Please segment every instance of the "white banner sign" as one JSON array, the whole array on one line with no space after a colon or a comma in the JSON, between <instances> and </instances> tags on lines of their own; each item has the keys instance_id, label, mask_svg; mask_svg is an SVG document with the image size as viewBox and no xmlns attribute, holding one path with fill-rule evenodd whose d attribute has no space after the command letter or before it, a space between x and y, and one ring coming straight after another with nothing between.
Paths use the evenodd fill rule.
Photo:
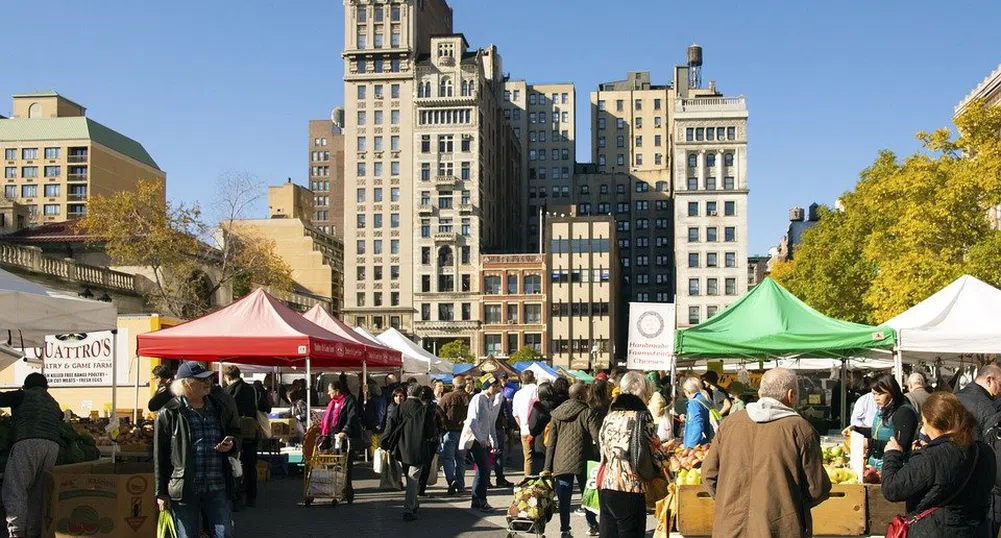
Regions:
<instances>
[{"instance_id":1,"label":"white banner sign","mask_svg":"<svg viewBox=\"0 0 1001 538\"><path fill-rule=\"evenodd\" d=\"M627 363L627 368L631 370L670 370L673 359L674 339L676 323L675 313L676 305L669 303L634 303L629 303L629 333Z\"/></svg>"},{"instance_id":2,"label":"white banner sign","mask_svg":"<svg viewBox=\"0 0 1001 538\"><path fill-rule=\"evenodd\" d=\"M112 386L113 335L109 330L81 335L46 336L45 348L30 348L25 350L26 360L20 360L15 363L15 383L20 385L28 374L34 372L43 372L42 363L44 363L44 373L51 387L61 387ZM117 358L117 384L128 385L130 366L128 330L120 329L117 336L118 353Z\"/></svg>"}]
</instances>

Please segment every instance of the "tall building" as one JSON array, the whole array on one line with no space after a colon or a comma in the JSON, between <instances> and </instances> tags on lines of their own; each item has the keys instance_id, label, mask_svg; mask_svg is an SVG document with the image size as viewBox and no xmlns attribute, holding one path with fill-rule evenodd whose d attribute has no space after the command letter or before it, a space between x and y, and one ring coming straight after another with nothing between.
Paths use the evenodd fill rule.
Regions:
<instances>
[{"instance_id":1,"label":"tall building","mask_svg":"<svg viewBox=\"0 0 1001 538\"><path fill-rule=\"evenodd\" d=\"M86 108L54 92L48 92L13 95L13 118L0 118L0 151L3 155L4 177L4 198L25 206L33 224L58 222L86 216L88 198L95 195L105 195L134 188L139 180L166 180L166 175L140 143L87 117Z\"/></svg>"},{"instance_id":2,"label":"tall building","mask_svg":"<svg viewBox=\"0 0 1001 538\"><path fill-rule=\"evenodd\" d=\"M813 202L806 211L801 207L794 207L790 209L789 216L789 225L785 234L779 242L774 260L789 261L793 259L794 255L795 247L802 242L803 234L810 228L817 224L820 220L819 205Z\"/></svg>"},{"instance_id":3,"label":"tall building","mask_svg":"<svg viewBox=\"0 0 1001 538\"><path fill-rule=\"evenodd\" d=\"M698 78L690 71L701 68L701 48L698 65L676 68L676 93L672 131L674 142L675 250L678 290L676 301L679 328L695 325L711 317L728 306L747 291L747 199L748 195L747 170L747 110L744 97L728 97L717 91L713 82L706 90L697 86Z\"/></svg>"},{"instance_id":4,"label":"tall building","mask_svg":"<svg viewBox=\"0 0 1001 538\"><path fill-rule=\"evenodd\" d=\"M343 305L344 255L343 243L335 237L322 231L310 221L314 214L313 191L289 181L283 185L268 187L269 214L265 219L245 219L234 222L233 229L239 233L250 234L275 241L275 253L290 266L294 283L299 294L308 295L330 302L332 312L339 313Z\"/></svg>"},{"instance_id":5,"label":"tall building","mask_svg":"<svg viewBox=\"0 0 1001 538\"><path fill-rule=\"evenodd\" d=\"M625 80L599 84L599 89L591 94L592 158L601 170L609 173L643 171L670 170L670 151L669 110L672 104L672 86L651 84L649 72L629 72Z\"/></svg>"},{"instance_id":6,"label":"tall building","mask_svg":"<svg viewBox=\"0 0 1001 538\"><path fill-rule=\"evenodd\" d=\"M340 127L331 119L309 121L309 186L314 195L315 212L311 217L314 226L321 231L343 240L345 198L344 185L345 155L344 136Z\"/></svg>"},{"instance_id":7,"label":"tall building","mask_svg":"<svg viewBox=\"0 0 1001 538\"><path fill-rule=\"evenodd\" d=\"M1001 65L1000 65L992 72L965 97L954 109L954 118L960 115L973 100L978 99L983 100L986 104L996 106L1001 104ZM988 218L994 230L1001 229L1001 205L988 209Z\"/></svg>"},{"instance_id":8,"label":"tall building","mask_svg":"<svg viewBox=\"0 0 1001 538\"><path fill-rule=\"evenodd\" d=\"M553 364L576 369L602 369L611 367L614 359L622 356L621 344L618 340L620 330L617 321L626 304L619 293L619 283L615 223L611 217L569 217L550 217L546 224L546 262L551 275L548 293L550 322L549 333L551 342L550 355Z\"/></svg>"},{"instance_id":9,"label":"tall building","mask_svg":"<svg viewBox=\"0 0 1001 538\"><path fill-rule=\"evenodd\" d=\"M433 349L456 339L467 340L472 350L481 347L477 340L482 319L478 303L483 292L479 279L483 254L490 252L511 252L520 247L521 237L511 234L508 223L517 219L517 188L520 157L513 132L502 116L503 77L500 58L495 47L471 51L463 35L432 36L431 57L418 60L417 73L416 125L413 131L415 154L417 219L414 223L419 232L414 240L415 301L419 316L414 323L414 333L422 339L424 346Z\"/></svg>"},{"instance_id":10,"label":"tall building","mask_svg":"<svg viewBox=\"0 0 1001 538\"><path fill-rule=\"evenodd\" d=\"M504 99L504 117L514 129L523 158L521 164L521 177L528 179L520 183L519 196L523 212L520 229L527 231L522 247L531 252L539 252L540 233L539 218L540 211L567 209L570 205L576 156L576 92L573 84L529 84L522 80L505 82Z\"/></svg>"},{"instance_id":11,"label":"tall building","mask_svg":"<svg viewBox=\"0 0 1001 538\"><path fill-rule=\"evenodd\" d=\"M483 319L480 338L483 344L479 350L474 350L478 357L508 357L526 345L544 357L549 355L549 336L548 332L549 312L547 297L549 282L546 255L536 253L516 254L484 255L482 259Z\"/></svg>"},{"instance_id":12,"label":"tall building","mask_svg":"<svg viewBox=\"0 0 1001 538\"><path fill-rule=\"evenodd\" d=\"M359 326L391 325L411 334L414 329L414 233L415 211L414 128L416 93L415 81L418 56L430 55L431 35L452 34L452 10L444 0L421 0L416 2L390 3L373 0L345 0L344 84L345 106L345 146L344 183L345 201L353 201L344 222L345 262L351 269L345 276L345 316L349 323ZM397 279L375 280L375 267L385 274L400 273ZM375 294L380 294L381 306L375 306ZM398 297L398 304L391 304L394 292ZM356 272L355 268L366 268L364 275ZM380 251L376 250L376 240L382 243Z\"/></svg>"}]
</instances>

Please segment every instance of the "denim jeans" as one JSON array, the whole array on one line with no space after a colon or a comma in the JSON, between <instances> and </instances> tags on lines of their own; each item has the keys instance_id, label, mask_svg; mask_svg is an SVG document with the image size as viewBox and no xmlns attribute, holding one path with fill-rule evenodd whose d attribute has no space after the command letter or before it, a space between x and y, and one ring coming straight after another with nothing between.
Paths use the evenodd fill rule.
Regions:
<instances>
[{"instance_id":1,"label":"denim jeans","mask_svg":"<svg viewBox=\"0 0 1001 538\"><path fill-rule=\"evenodd\" d=\"M204 513L206 527L205 530L210 538L233 538L231 508L231 502L226 490L216 492L197 494L195 502L191 503L172 503L171 508L174 517L177 533L177 538L199 538L202 519Z\"/></svg>"},{"instance_id":2,"label":"denim jeans","mask_svg":"<svg viewBox=\"0 0 1001 538\"><path fill-rule=\"evenodd\" d=\"M473 480L472 503L473 508L487 504L487 490L489 482L489 478L491 470L489 466L488 449L483 447L479 442L474 442L470 452L474 459L476 466L476 473Z\"/></svg>"},{"instance_id":3,"label":"denim jeans","mask_svg":"<svg viewBox=\"0 0 1001 538\"><path fill-rule=\"evenodd\" d=\"M493 469L497 482L505 480L505 455L504 446L507 438L506 431L502 429L497 429L496 431L497 447L495 453L495 460Z\"/></svg>"},{"instance_id":4,"label":"denim jeans","mask_svg":"<svg viewBox=\"0 0 1001 538\"><path fill-rule=\"evenodd\" d=\"M462 432L454 431L449 431L444 434L439 455L446 479L449 485L455 482L461 490L465 487L464 477L466 468L465 460L466 456L465 450L459 450L459 440Z\"/></svg>"},{"instance_id":5,"label":"denim jeans","mask_svg":"<svg viewBox=\"0 0 1001 538\"><path fill-rule=\"evenodd\" d=\"M574 481L576 480L582 494L586 484L586 477L582 475L578 476L570 475L560 475L555 477L555 484L554 488L559 502L559 508L561 528L561 532L570 532L571 499L573 491ZM596 515L594 513L585 510L585 515L586 521L589 527L595 527L598 523Z\"/></svg>"}]
</instances>

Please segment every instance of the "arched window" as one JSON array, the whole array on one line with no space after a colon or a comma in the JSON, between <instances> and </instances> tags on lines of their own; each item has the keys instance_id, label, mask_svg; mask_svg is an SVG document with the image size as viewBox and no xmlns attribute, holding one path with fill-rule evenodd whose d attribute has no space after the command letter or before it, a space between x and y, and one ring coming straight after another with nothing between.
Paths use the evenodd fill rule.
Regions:
<instances>
[{"instance_id":1,"label":"arched window","mask_svg":"<svg viewBox=\"0 0 1001 538\"><path fill-rule=\"evenodd\" d=\"M716 166L716 154L711 152L706 154L706 166L711 168Z\"/></svg>"},{"instance_id":2,"label":"arched window","mask_svg":"<svg viewBox=\"0 0 1001 538\"><path fill-rule=\"evenodd\" d=\"M452 249L448 246L444 246L439 249L438 256L438 267L449 267L454 265L454 257Z\"/></svg>"},{"instance_id":3,"label":"arched window","mask_svg":"<svg viewBox=\"0 0 1001 538\"><path fill-rule=\"evenodd\" d=\"M41 107L39 103L32 103L28 109L28 118L37 118L41 116Z\"/></svg>"},{"instance_id":4,"label":"arched window","mask_svg":"<svg viewBox=\"0 0 1001 538\"><path fill-rule=\"evenodd\" d=\"M418 98L422 98L426 96L424 92L425 86L423 83L419 83L418 86Z\"/></svg>"},{"instance_id":5,"label":"arched window","mask_svg":"<svg viewBox=\"0 0 1001 538\"><path fill-rule=\"evenodd\" d=\"M733 166L734 158L734 154L731 152L728 152L724 153L724 166L731 167Z\"/></svg>"},{"instance_id":6,"label":"arched window","mask_svg":"<svg viewBox=\"0 0 1001 538\"><path fill-rule=\"evenodd\" d=\"M452 81L448 77L444 77L440 80L439 87L439 97L453 97L453 88Z\"/></svg>"},{"instance_id":7,"label":"arched window","mask_svg":"<svg viewBox=\"0 0 1001 538\"><path fill-rule=\"evenodd\" d=\"M461 96L468 96L472 95L472 83L469 81L463 80L461 84Z\"/></svg>"},{"instance_id":8,"label":"arched window","mask_svg":"<svg viewBox=\"0 0 1001 538\"><path fill-rule=\"evenodd\" d=\"M689 153L687 161L688 161L688 166L689 168L693 168L697 167L697 154L693 153Z\"/></svg>"}]
</instances>

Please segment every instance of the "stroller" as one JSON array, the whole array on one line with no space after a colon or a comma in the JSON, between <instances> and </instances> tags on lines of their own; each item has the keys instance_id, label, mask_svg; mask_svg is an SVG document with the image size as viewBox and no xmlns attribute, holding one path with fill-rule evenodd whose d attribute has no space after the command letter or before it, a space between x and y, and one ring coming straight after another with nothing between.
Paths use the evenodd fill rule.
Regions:
<instances>
[{"instance_id":1,"label":"stroller","mask_svg":"<svg viewBox=\"0 0 1001 538\"><path fill-rule=\"evenodd\" d=\"M507 537L512 538L519 534L533 534L539 538L545 538L545 529L547 524L556 512L557 504L552 476L527 476L514 489L514 499L508 510L507 519Z\"/></svg>"}]
</instances>

